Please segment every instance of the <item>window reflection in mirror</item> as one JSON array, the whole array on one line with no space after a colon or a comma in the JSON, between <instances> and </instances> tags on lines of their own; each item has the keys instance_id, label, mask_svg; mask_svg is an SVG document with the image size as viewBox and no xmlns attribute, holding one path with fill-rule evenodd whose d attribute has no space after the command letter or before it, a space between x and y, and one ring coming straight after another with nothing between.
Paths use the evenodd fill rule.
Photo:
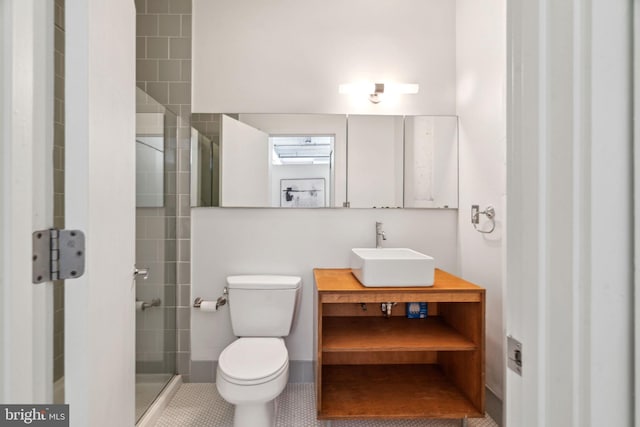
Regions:
<instances>
[{"instance_id":1,"label":"window reflection in mirror","mask_svg":"<svg viewBox=\"0 0 640 427\"><path fill-rule=\"evenodd\" d=\"M309 135L305 136L269 136L269 152L271 160L270 179L271 206L288 207L322 207L331 206L332 200L331 181L334 143L335 139L333 135Z\"/></svg>"},{"instance_id":2,"label":"window reflection in mirror","mask_svg":"<svg viewBox=\"0 0 640 427\"><path fill-rule=\"evenodd\" d=\"M192 206L250 207L327 207L342 206L345 199L346 183L346 117L342 115L288 114L210 114L194 113L192 120ZM213 149L207 150L208 142L203 143L202 134L212 143ZM219 198L216 199L215 188L219 188ZM219 160L212 153L218 153Z\"/></svg>"}]
</instances>

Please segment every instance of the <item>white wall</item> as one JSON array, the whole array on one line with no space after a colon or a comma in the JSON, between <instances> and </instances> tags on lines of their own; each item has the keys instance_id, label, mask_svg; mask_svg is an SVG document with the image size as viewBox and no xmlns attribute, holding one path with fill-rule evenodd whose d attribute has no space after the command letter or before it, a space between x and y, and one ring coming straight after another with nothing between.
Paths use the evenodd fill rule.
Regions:
<instances>
[{"instance_id":1,"label":"white wall","mask_svg":"<svg viewBox=\"0 0 640 427\"><path fill-rule=\"evenodd\" d=\"M580 293L574 297L589 299L590 307L586 316L590 321L589 337L583 341L589 352L589 395L582 409L591 421L591 425L630 425L633 421L634 408L632 402L633 380L633 309L631 301L634 295L632 249L633 212L632 199L632 139L633 131L632 108L633 79L639 76L632 74L632 3L624 0L593 0L591 7L591 66L590 99L591 115L583 124L588 124L591 138L590 166L591 176L585 186L590 185L590 232L591 244L588 262L583 265L589 271L591 282L588 296Z\"/></svg>"},{"instance_id":2,"label":"white wall","mask_svg":"<svg viewBox=\"0 0 640 427\"><path fill-rule=\"evenodd\" d=\"M290 360L313 360L314 319L313 314L314 285L312 268L349 268L349 252L352 247L373 247L375 243L375 221L382 221L387 238L385 245L392 247L410 247L435 257L436 267L456 273L456 238L457 214L455 210L296 209L269 209L197 208L192 210L192 297L215 299L222 294L226 276L238 274L275 274L298 275L303 279L302 297L296 322L287 343ZM216 360L224 347L233 340L229 318L229 310L226 306L219 312L207 313L192 309L192 322L191 347L193 360Z\"/></svg>"},{"instance_id":3,"label":"white wall","mask_svg":"<svg viewBox=\"0 0 640 427\"><path fill-rule=\"evenodd\" d=\"M457 108L459 119L460 178L459 209L459 246L460 272L462 277L486 287L486 384L499 398L503 398L504 364L503 332L504 324L502 313L504 280L503 255L505 225L506 157L506 0L488 0L481 2L473 0L457 0L457 21L456 49L457 69ZM492 204L496 209L496 230L490 234L481 234L474 229L470 221L472 204L479 204L482 210ZM479 228L490 226L483 223L486 217L482 216Z\"/></svg>"},{"instance_id":4,"label":"white wall","mask_svg":"<svg viewBox=\"0 0 640 427\"><path fill-rule=\"evenodd\" d=\"M287 0L264 1L260 0L193 0L193 72L192 99L194 112L319 113L455 114L455 2L448 0L351 0L347 2L340 0L309 1ZM389 81L420 84L420 94L387 99L376 106L364 97L358 98L338 94L338 84L363 80L380 82Z\"/></svg>"}]
</instances>

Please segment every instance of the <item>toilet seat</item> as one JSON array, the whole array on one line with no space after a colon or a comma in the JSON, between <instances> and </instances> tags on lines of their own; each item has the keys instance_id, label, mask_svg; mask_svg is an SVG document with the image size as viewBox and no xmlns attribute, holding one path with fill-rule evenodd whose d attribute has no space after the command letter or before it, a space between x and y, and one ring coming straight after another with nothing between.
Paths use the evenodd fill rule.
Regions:
<instances>
[{"instance_id":1,"label":"toilet seat","mask_svg":"<svg viewBox=\"0 0 640 427\"><path fill-rule=\"evenodd\" d=\"M282 338L268 337L253 337L251 338L239 338L224 349L220 355L218 362L218 373L228 381L240 385L256 385L271 381L279 376L288 369L288 353Z\"/></svg>"}]
</instances>

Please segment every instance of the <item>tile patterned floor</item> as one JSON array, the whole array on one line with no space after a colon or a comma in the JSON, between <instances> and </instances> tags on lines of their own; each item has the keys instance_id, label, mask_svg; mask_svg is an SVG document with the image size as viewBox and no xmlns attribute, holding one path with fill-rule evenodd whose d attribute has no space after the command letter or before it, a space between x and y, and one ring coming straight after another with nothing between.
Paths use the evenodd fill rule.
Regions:
<instances>
[{"instance_id":1,"label":"tile patterned floor","mask_svg":"<svg viewBox=\"0 0 640 427\"><path fill-rule=\"evenodd\" d=\"M172 374L136 374L135 391L135 411L136 420L139 420L144 413L162 391L165 386L172 377Z\"/></svg>"},{"instance_id":2,"label":"tile patterned floor","mask_svg":"<svg viewBox=\"0 0 640 427\"><path fill-rule=\"evenodd\" d=\"M219 396L215 384L209 383L189 383L182 385L157 422L156 427L232 427L233 413L233 407ZM276 402L278 408L277 412L276 427L459 427L461 423L457 420L377 420L317 421L315 411L315 390L313 384L288 384L287 388L278 398ZM497 427L496 423L488 416L482 419L469 419L468 427Z\"/></svg>"}]
</instances>

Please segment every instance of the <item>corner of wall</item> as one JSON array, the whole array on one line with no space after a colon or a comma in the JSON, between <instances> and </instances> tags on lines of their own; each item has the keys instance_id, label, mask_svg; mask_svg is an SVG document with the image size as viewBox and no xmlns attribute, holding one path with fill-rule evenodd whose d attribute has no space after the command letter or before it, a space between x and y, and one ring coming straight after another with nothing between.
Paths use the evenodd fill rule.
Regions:
<instances>
[{"instance_id":1,"label":"corner of wall","mask_svg":"<svg viewBox=\"0 0 640 427\"><path fill-rule=\"evenodd\" d=\"M506 0L490 0L490 4L462 0L457 2L456 17L456 41L457 109L459 120L460 167L458 237L458 258L461 275L466 279L477 283L487 289L486 334L486 383L499 400L503 395L505 369L504 364L503 332L504 326L503 312L504 276L504 247L506 239L506 31ZM496 208L496 227L494 233L486 234L477 232L471 223L471 204L479 204L482 211L490 204ZM480 215L479 229L490 226L485 215Z\"/></svg>"}]
</instances>

